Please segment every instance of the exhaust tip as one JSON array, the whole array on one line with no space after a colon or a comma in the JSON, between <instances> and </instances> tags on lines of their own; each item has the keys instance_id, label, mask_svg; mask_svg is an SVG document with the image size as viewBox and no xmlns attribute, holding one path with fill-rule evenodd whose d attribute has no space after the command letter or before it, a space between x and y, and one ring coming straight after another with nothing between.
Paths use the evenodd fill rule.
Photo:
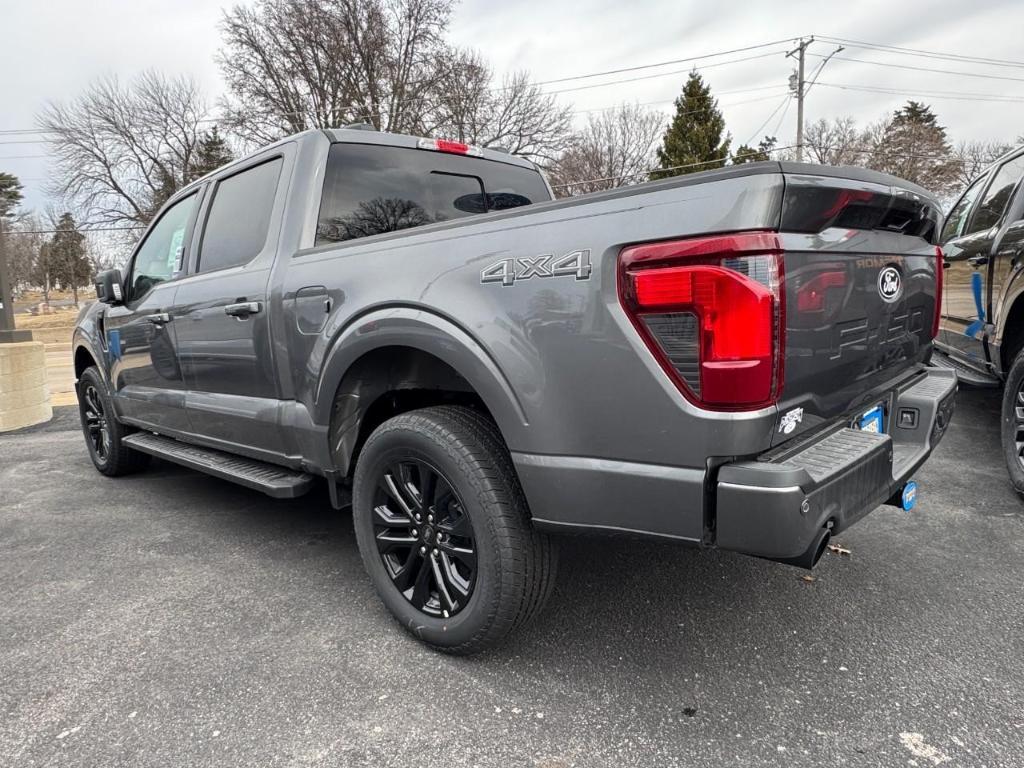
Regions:
<instances>
[{"instance_id":1,"label":"exhaust tip","mask_svg":"<svg viewBox=\"0 0 1024 768\"><path fill-rule=\"evenodd\" d=\"M768 558L774 561L810 570L815 566L822 556L826 549L831 539L831 530L828 528L821 528L806 550L801 554L794 557L786 558Z\"/></svg>"},{"instance_id":2,"label":"exhaust tip","mask_svg":"<svg viewBox=\"0 0 1024 768\"><path fill-rule=\"evenodd\" d=\"M824 533L819 538L817 542L816 551L810 564L809 568L813 568L823 555L831 539L831 532L827 529L823 529Z\"/></svg>"}]
</instances>

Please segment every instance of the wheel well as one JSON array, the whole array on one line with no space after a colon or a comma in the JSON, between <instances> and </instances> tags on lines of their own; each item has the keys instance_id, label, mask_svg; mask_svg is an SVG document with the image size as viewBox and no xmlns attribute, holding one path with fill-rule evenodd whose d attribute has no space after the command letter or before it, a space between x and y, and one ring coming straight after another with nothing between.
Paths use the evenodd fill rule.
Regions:
<instances>
[{"instance_id":1,"label":"wheel well","mask_svg":"<svg viewBox=\"0 0 1024 768\"><path fill-rule=\"evenodd\" d=\"M74 357L74 370L76 380L80 379L85 370L89 367L96 365L96 362L89 351L84 347L81 346L76 349Z\"/></svg>"},{"instance_id":2,"label":"wheel well","mask_svg":"<svg viewBox=\"0 0 1024 768\"><path fill-rule=\"evenodd\" d=\"M432 354L411 347L388 346L365 353L347 370L337 390L332 409L329 436L334 467L344 475L351 477L360 451L370 435L383 422L404 412L435 405L454 404L471 407L493 420L491 413L471 384L452 367Z\"/></svg>"},{"instance_id":3,"label":"wheel well","mask_svg":"<svg viewBox=\"0 0 1024 768\"><path fill-rule=\"evenodd\" d=\"M1024 347L1024 296L1014 301L1003 327L1000 351L1003 375L1007 374L1021 348Z\"/></svg>"}]
</instances>

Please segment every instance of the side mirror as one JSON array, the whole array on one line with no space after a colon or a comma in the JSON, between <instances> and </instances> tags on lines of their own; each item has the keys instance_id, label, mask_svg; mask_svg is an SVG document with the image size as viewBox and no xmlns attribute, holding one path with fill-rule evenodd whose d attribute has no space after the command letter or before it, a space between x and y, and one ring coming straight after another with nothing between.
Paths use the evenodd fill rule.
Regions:
<instances>
[{"instance_id":1,"label":"side mirror","mask_svg":"<svg viewBox=\"0 0 1024 768\"><path fill-rule=\"evenodd\" d=\"M111 305L121 303L124 298L121 272L117 269L112 269L103 272L98 275L96 279L95 286L97 297L100 302Z\"/></svg>"}]
</instances>

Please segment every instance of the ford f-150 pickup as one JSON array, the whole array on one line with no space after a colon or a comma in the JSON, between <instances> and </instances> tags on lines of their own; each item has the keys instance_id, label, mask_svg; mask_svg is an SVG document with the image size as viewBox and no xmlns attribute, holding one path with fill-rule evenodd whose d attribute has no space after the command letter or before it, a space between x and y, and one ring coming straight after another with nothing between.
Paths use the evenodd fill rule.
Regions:
<instances>
[{"instance_id":1,"label":"ford f-150 pickup","mask_svg":"<svg viewBox=\"0 0 1024 768\"><path fill-rule=\"evenodd\" d=\"M738 552L812 568L831 537L885 502L912 507L915 472L942 436L954 408L955 373L925 366L937 328L942 277L938 205L925 190L866 170L774 162L741 165L557 201L540 171L526 159L450 141L341 129L301 133L228 165L176 193L154 219L123 270L99 275L96 303L81 312L72 347L83 430L94 466L109 477L136 471L153 455L280 497L300 496L320 477L338 509L351 502L356 536L367 572L381 599L402 625L435 648L462 654L490 647L536 614L551 590L555 568L554 532L616 532Z\"/></svg>"}]
</instances>

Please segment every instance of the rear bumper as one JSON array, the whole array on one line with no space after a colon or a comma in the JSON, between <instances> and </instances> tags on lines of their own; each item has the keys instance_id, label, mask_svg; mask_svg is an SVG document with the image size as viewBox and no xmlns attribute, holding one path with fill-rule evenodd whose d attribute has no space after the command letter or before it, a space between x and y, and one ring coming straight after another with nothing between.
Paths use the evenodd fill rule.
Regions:
<instances>
[{"instance_id":1,"label":"rear bumper","mask_svg":"<svg viewBox=\"0 0 1024 768\"><path fill-rule=\"evenodd\" d=\"M829 535L839 533L899 493L942 438L954 410L957 379L952 371L930 369L906 379L884 398L886 434L877 434L850 429L845 421L806 440L788 443L751 460L730 463L719 468L715 489L715 544L719 548L811 567ZM915 415L901 420L901 412Z\"/></svg>"}]
</instances>

